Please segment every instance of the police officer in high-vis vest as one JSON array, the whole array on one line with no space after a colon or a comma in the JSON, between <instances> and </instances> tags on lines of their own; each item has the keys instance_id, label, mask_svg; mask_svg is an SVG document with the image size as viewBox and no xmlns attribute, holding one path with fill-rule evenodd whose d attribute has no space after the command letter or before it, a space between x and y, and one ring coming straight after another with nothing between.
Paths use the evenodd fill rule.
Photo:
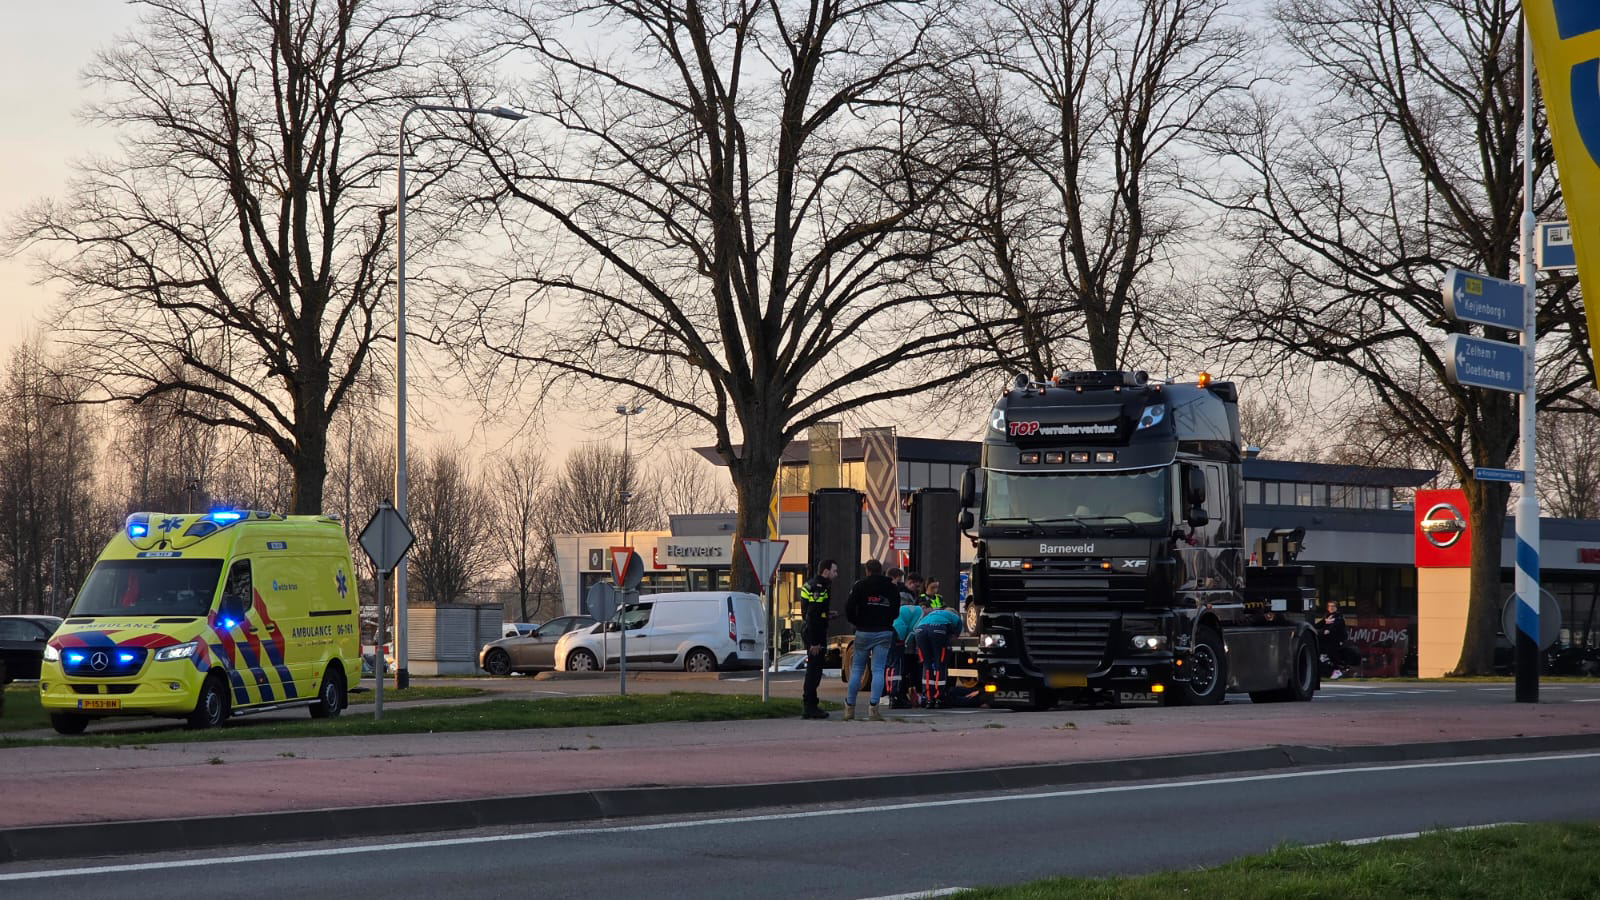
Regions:
<instances>
[{"instance_id":1,"label":"police officer in high-vis vest","mask_svg":"<svg viewBox=\"0 0 1600 900\"><path fill-rule=\"evenodd\" d=\"M819 563L815 576L800 588L803 610L802 641L806 648L807 660L803 686L803 719L827 719L829 714L819 708L818 690L823 672L828 632L831 582L838 575L838 566L833 559L824 559Z\"/></svg>"}]
</instances>

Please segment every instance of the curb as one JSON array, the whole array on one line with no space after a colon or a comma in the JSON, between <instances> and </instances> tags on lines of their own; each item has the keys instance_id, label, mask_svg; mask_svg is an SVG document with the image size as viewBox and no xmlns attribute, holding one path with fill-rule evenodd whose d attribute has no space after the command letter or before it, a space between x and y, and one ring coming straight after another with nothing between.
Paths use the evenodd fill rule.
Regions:
<instances>
[{"instance_id":1,"label":"curb","mask_svg":"<svg viewBox=\"0 0 1600 900\"><path fill-rule=\"evenodd\" d=\"M1210 753L954 771L931 776L924 773L736 785L623 788L523 796L217 816L0 828L0 863L105 855L110 846L120 855L241 845L357 838L481 828L549 824L644 816L699 814L769 807L853 802L1115 782L1461 757L1494 756L1600 749L1600 734L1472 740L1347 747L1279 746Z\"/></svg>"}]
</instances>

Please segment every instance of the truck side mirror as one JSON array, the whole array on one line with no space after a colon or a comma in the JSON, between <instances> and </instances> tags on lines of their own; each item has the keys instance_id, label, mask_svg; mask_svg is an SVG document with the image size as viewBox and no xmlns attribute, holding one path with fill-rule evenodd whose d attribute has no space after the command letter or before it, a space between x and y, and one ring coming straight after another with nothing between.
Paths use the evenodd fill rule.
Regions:
<instances>
[{"instance_id":1,"label":"truck side mirror","mask_svg":"<svg viewBox=\"0 0 1600 900\"><path fill-rule=\"evenodd\" d=\"M964 508L960 513L958 520L958 526L960 530L965 531L969 530L975 525L975 520L971 510Z\"/></svg>"},{"instance_id":2,"label":"truck side mirror","mask_svg":"<svg viewBox=\"0 0 1600 900\"><path fill-rule=\"evenodd\" d=\"M984 488L982 470L975 467L969 467L963 473L960 488L960 502L962 507L969 509L980 505Z\"/></svg>"},{"instance_id":3,"label":"truck side mirror","mask_svg":"<svg viewBox=\"0 0 1600 900\"><path fill-rule=\"evenodd\" d=\"M1187 498L1190 504L1196 506L1203 505L1206 501L1206 486L1204 474L1198 467L1185 467L1185 483Z\"/></svg>"},{"instance_id":4,"label":"truck side mirror","mask_svg":"<svg viewBox=\"0 0 1600 900\"><path fill-rule=\"evenodd\" d=\"M1187 521L1191 528L1198 528L1203 527L1209 523L1209 517L1207 511L1202 505L1197 504L1191 507L1187 517Z\"/></svg>"}]
</instances>

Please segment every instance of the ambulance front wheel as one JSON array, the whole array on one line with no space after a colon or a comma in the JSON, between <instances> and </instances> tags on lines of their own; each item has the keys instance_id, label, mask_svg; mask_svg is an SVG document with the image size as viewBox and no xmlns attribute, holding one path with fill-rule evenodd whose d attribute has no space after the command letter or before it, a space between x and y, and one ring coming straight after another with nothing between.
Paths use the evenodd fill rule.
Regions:
<instances>
[{"instance_id":1,"label":"ambulance front wheel","mask_svg":"<svg viewBox=\"0 0 1600 900\"><path fill-rule=\"evenodd\" d=\"M346 705L346 692L343 673L338 667L331 665L324 677L317 701L310 706L310 714L314 719L337 717Z\"/></svg>"},{"instance_id":2,"label":"ambulance front wheel","mask_svg":"<svg viewBox=\"0 0 1600 900\"><path fill-rule=\"evenodd\" d=\"M187 727L194 729L202 729L220 727L229 716L229 700L222 680L219 676L213 675L206 679L200 690L195 709L187 718Z\"/></svg>"},{"instance_id":3,"label":"ambulance front wheel","mask_svg":"<svg viewBox=\"0 0 1600 900\"><path fill-rule=\"evenodd\" d=\"M53 728L59 733L65 735L76 735L84 732L88 723L88 716L68 713L51 713L50 718Z\"/></svg>"}]
</instances>

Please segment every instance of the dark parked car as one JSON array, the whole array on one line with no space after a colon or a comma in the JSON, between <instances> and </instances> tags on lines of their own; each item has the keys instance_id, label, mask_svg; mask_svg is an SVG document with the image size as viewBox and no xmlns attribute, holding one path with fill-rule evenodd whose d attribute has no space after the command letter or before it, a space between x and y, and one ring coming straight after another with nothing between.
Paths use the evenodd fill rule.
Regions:
<instances>
[{"instance_id":1,"label":"dark parked car","mask_svg":"<svg viewBox=\"0 0 1600 900\"><path fill-rule=\"evenodd\" d=\"M480 651L479 666L492 675L507 675L513 672L529 672L554 669L554 652L557 641L566 632L592 627L597 622L591 616L559 616L539 626L537 630L527 636L503 638L486 644Z\"/></svg>"},{"instance_id":2,"label":"dark parked car","mask_svg":"<svg viewBox=\"0 0 1600 900\"><path fill-rule=\"evenodd\" d=\"M47 640L61 623L62 618L45 615L0 615L0 683L20 678L37 679Z\"/></svg>"}]
</instances>

